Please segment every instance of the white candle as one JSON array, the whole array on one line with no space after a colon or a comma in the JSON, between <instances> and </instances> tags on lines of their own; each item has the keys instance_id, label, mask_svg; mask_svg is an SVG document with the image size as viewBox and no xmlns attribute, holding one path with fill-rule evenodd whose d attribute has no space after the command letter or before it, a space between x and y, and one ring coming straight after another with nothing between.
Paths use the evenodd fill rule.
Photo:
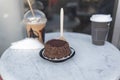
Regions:
<instances>
[{"instance_id":1,"label":"white candle","mask_svg":"<svg viewBox=\"0 0 120 80\"><path fill-rule=\"evenodd\" d=\"M64 18L64 12L63 8L61 8L60 13L60 36L63 36L63 30Z\"/></svg>"}]
</instances>

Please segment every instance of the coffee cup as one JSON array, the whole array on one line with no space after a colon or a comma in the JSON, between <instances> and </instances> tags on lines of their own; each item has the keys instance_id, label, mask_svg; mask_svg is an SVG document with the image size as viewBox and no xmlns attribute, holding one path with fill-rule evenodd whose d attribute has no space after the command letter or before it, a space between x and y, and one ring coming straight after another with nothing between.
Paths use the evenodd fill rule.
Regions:
<instances>
[{"instance_id":1,"label":"coffee cup","mask_svg":"<svg viewBox=\"0 0 120 80\"><path fill-rule=\"evenodd\" d=\"M92 15L91 19L90 17L91 23L91 29L92 39L92 43L96 45L104 45L107 38L107 34L108 36L110 21L111 23L112 19L110 15L102 14L94 14L96 15Z\"/></svg>"},{"instance_id":2,"label":"coffee cup","mask_svg":"<svg viewBox=\"0 0 120 80\"><path fill-rule=\"evenodd\" d=\"M45 15L42 11L38 10L33 10L33 11L35 15L33 16L31 11L30 10L26 12L24 16L24 21L26 25L27 35L27 36L32 38L36 38L42 43L44 43L45 37L45 28L47 20Z\"/></svg>"}]
</instances>

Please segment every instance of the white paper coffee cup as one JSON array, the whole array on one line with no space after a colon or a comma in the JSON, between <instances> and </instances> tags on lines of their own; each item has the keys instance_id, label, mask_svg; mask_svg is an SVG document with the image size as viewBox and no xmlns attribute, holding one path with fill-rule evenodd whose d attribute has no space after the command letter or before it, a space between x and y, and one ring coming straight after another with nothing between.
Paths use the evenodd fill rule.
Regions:
<instances>
[{"instance_id":1,"label":"white paper coffee cup","mask_svg":"<svg viewBox=\"0 0 120 80\"><path fill-rule=\"evenodd\" d=\"M98 45L104 45L105 41L106 41L109 30L109 25L108 25L112 20L111 16L110 15L100 14L94 14L96 15L91 15L93 16L89 19L92 21L91 26L92 42L93 44Z\"/></svg>"}]
</instances>

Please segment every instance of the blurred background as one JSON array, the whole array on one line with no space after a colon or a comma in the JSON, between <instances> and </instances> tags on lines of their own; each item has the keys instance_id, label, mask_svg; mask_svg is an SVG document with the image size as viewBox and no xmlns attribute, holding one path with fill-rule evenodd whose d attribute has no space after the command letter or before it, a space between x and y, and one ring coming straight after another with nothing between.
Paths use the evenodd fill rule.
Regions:
<instances>
[{"instance_id":1,"label":"blurred background","mask_svg":"<svg viewBox=\"0 0 120 80\"><path fill-rule=\"evenodd\" d=\"M115 32L117 32L113 30L119 30L118 28L114 29L114 26L117 24L116 28L117 27L119 27L119 22L115 24L115 20L117 21L116 22L120 20L119 16L120 12L119 9L117 10L119 7L119 0L30 0L33 8L36 9L38 9L44 12L48 20L45 28L46 32L47 33L51 32L55 32L59 31L60 25L60 8L64 8L65 15L64 26L64 31L67 32L72 32L83 33L91 35L91 23L90 19L91 15L98 13L101 14L109 14L112 16L113 20L110 25L110 30L108 36L108 41L111 42L113 37L113 31ZM13 0L8 2L8 0L1 0L0 3L1 10L0 17L0 28L1 26L0 33L0 54L1 54L9 47L12 42L20 40L26 37L25 34L26 36L25 26L22 20L25 13L26 12L30 9L26 0ZM120 43L119 36L119 31L116 31L118 32L114 34L115 36L114 41L117 47L119 47L118 42L119 41ZM1 34L3 33L8 33L6 34ZM9 4L9 6L7 5L4 4ZM117 20L116 20L117 18L119 19ZM117 39L116 37L117 35Z\"/></svg>"},{"instance_id":2,"label":"blurred background","mask_svg":"<svg viewBox=\"0 0 120 80\"><path fill-rule=\"evenodd\" d=\"M43 11L46 15L48 20L46 27L46 32L52 32L59 31L59 20L60 8L63 7L65 12L65 18L64 27L65 31L79 32L82 33L91 34L91 24L90 19L91 15L98 13L103 14L110 14L112 17L113 13L113 12L115 0L31 0L32 5L34 9L38 9ZM29 7L26 1L25 4L25 13L28 9L29 11ZM111 28L109 39L107 40L111 41L111 35L112 30Z\"/></svg>"}]
</instances>

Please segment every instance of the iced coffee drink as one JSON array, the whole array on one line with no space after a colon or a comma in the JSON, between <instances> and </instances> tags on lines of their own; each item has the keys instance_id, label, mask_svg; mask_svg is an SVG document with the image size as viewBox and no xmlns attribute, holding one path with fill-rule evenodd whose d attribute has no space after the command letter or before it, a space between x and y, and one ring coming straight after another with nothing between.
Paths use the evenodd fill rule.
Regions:
<instances>
[{"instance_id":1,"label":"iced coffee drink","mask_svg":"<svg viewBox=\"0 0 120 80\"><path fill-rule=\"evenodd\" d=\"M36 38L42 43L44 43L45 31L46 21L47 21L46 17L43 12L38 10L34 10L35 16L32 15L31 11L28 11L24 16L24 20L26 24L26 28L28 37L35 38Z\"/></svg>"}]
</instances>

